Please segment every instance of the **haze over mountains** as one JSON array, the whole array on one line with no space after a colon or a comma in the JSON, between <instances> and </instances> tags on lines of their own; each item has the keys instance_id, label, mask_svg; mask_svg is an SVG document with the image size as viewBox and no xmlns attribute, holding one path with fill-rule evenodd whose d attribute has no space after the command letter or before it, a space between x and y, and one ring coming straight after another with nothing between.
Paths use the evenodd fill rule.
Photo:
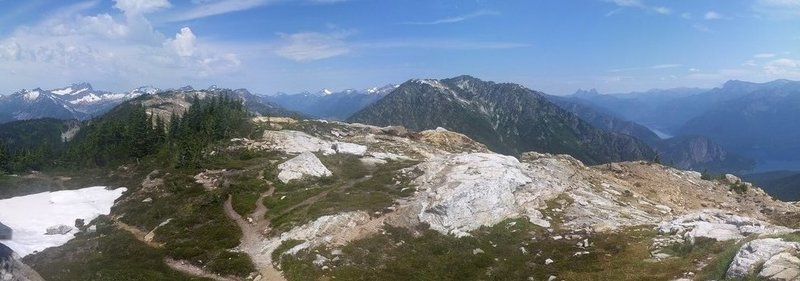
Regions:
<instances>
[{"instance_id":1,"label":"haze over mountains","mask_svg":"<svg viewBox=\"0 0 800 281\"><path fill-rule=\"evenodd\" d=\"M729 81L720 87L709 90L689 89L660 90L641 93L603 95L590 91L580 91L568 98L586 102L603 110L611 111L627 120L639 123L669 135L679 135L684 136L701 135L732 152L757 161L758 170L795 168L800 167L795 163L800 161L800 123L791 121L800 118L800 83L787 80L777 80L766 83L755 83L740 81Z\"/></svg>"},{"instance_id":2,"label":"haze over mountains","mask_svg":"<svg viewBox=\"0 0 800 281\"><path fill-rule=\"evenodd\" d=\"M357 111L379 100L399 86L390 84L380 87L374 87L362 90L349 89L337 92L325 89L315 93L306 92L295 94L278 93L275 95L264 96L265 100L274 102L290 110L301 112L310 116L326 119L343 120L349 117Z\"/></svg>"}]
</instances>

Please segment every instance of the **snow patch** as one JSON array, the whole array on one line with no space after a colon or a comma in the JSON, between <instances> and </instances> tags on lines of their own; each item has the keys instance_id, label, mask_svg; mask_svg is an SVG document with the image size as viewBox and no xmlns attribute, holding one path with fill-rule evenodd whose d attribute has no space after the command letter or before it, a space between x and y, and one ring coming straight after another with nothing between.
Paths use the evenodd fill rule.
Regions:
<instances>
[{"instance_id":1,"label":"snow patch","mask_svg":"<svg viewBox=\"0 0 800 281\"><path fill-rule=\"evenodd\" d=\"M109 190L102 186L96 186L82 189L40 193L0 200L0 222L13 229L13 235L11 240L1 242L12 249L22 257L47 248L63 245L73 238L73 234L61 235L44 235L49 227L60 225L73 226L76 219L82 219L87 222L91 221L101 215L109 214L114 203L127 189L123 188ZM69 233L74 233L78 230L74 229Z\"/></svg>"},{"instance_id":2,"label":"snow patch","mask_svg":"<svg viewBox=\"0 0 800 281\"><path fill-rule=\"evenodd\" d=\"M32 90L34 91L29 91L24 94L25 99L29 101L31 101L35 100L40 96L40 92L37 90Z\"/></svg>"}]
</instances>

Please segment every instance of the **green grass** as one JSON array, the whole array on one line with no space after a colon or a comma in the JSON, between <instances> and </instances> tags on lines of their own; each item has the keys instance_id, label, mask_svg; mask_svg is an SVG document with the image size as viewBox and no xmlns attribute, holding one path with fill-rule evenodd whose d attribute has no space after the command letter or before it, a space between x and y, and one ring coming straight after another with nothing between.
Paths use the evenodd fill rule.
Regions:
<instances>
[{"instance_id":1,"label":"green grass","mask_svg":"<svg viewBox=\"0 0 800 281\"><path fill-rule=\"evenodd\" d=\"M262 179L256 177L255 175L240 177L227 188L232 197L232 206L237 213L244 217L250 214L255 210L257 201L261 194L268 189L267 183Z\"/></svg>"},{"instance_id":2,"label":"green grass","mask_svg":"<svg viewBox=\"0 0 800 281\"><path fill-rule=\"evenodd\" d=\"M275 231L281 232L303 224L325 215L330 215L343 212L361 210L369 212L380 212L393 204L394 200L413 194L414 189L409 185L409 179L401 178L398 174L398 170L415 165L410 161L393 161L386 164L371 168L365 167L357 157L350 155L335 155L333 156L322 156L321 159L332 172L334 176L320 179L300 181L293 181L287 184L275 181L276 193L264 200L265 205L269 210L266 215ZM306 200L316 196L320 197L302 204Z\"/></svg>"},{"instance_id":3,"label":"green grass","mask_svg":"<svg viewBox=\"0 0 800 281\"><path fill-rule=\"evenodd\" d=\"M26 257L23 261L32 266L45 280L56 281L71 281L76 280L99 281L140 281L197 280L207 280L198 278L193 278L172 270L165 265L163 261L165 254L163 250L151 248L136 240L131 234L117 229L110 225L108 220L101 218L97 220L98 228L96 233L82 235L60 247L47 249L40 253Z\"/></svg>"},{"instance_id":4,"label":"green grass","mask_svg":"<svg viewBox=\"0 0 800 281\"><path fill-rule=\"evenodd\" d=\"M164 185L150 194L143 195L154 199L149 203L143 203L139 200L122 201L114 207L114 213L126 214L120 219L127 223L150 231L168 219L172 221L156 230L156 241L164 244L164 254L177 259L186 260L199 267L206 267L211 271L219 274L245 277L253 271L253 265L247 256L229 251L239 245L241 232L237 225L225 216L222 205L229 195L233 195L235 210L246 216L252 211L259 194L266 189L266 182L256 178L257 171L251 171L232 178L230 186L209 191L193 181L193 176L208 166L198 169L168 169L158 175L164 179ZM219 157L228 161L244 161L249 162L268 161L264 157L241 160L233 156L223 154Z\"/></svg>"},{"instance_id":5,"label":"green grass","mask_svg":"<svg viewBox=\"0 0 800 281\"><path fill-rule=\"evenodd\" d=\"M210 270L220 274L227 275L242 276L242 273L246 273L255 272L256 270L250 259L246 254L237 252L223 251L213 260L208 265Z\"/></svg>"},{"instance_id":6,"label":"green grass","mask_svg":"<svg viewBox=\"0 0 800 281\"><path fill-rule=\"evenodd\" d=\"M652 239L656 234L649 226L625 229L619 232L595 234L588 238L594 245L587 250L591 254L576 256L576 252L585 251L576 245L579 240L551 240L545 230L528 222L525 218L503 221L492 227L484 227L472 232L471 236L459 238L440 234L423 226L412 230L385 226L386 234L355 241L341 248L343 254L338 260L325 263L332 269L322 270L312 263L318 253L332 260L331 248L319 248L304 250L295 256L283 255L279 261L289 280L316 280L330 278L334 280L529 280L545 280L552 275L564 280L670 280L695 269L694 260L705 259L727 249L729 244L710 241L703 241L696 245L679 249L679 257L657 262L649 261ZM544 264L547 258L556 261L550 264ZM474 249L480 249L484 253L474 253Z\"/></svg>"}]
</instances>

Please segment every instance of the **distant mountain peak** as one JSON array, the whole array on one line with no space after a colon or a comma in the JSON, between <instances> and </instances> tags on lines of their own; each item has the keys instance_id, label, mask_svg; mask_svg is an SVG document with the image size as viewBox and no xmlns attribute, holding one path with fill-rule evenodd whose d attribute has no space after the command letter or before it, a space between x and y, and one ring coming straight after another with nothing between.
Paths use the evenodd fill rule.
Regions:
<instances>
[{"instance_id":1,"label":"distant mountain peak","mask_svg":"<svg viewBox=\"0 0 800 281\"><path fill-rule=\"evenodd\" d=\"M130 91L130 94L154 94L160 91L160 89L155 87L151 85L144 85L146 86L141 86L134 89Z\"/></svg>"},{"instance_id":2,"label":"distant mountain peak","mask_svg":"<svg viewBox=\"0 0 800 281\"><path fill-rule=\"evenodd\" d=\"M388 84L381 87L374 87L366 89L365 92L369 94L384 94L392 91L400 86L399 84Z\"/></svg>"},{"instance_id":3,"label":"distant mountain peak","mask_svg":"<svg viewBox=\"0 0 800 281\"><path fill-rule=\"evenodd\" d=\"M594 88L592 88L588 90L580 89L579 89L573 94L576 96L596 96L601 94Z\"/></svg>"},{"instance_id":4,"label":"distant mountain peak","mask_svg":"<svg viewBox=\"0 0 800 281\"><path fill-rule=\"evenodd\" d=\"M89 92L93 91L92 85L85 82L79 83L74 83L70 86L51 90L49 91L55 95L62 96L77 95L85 92Z\"/></svg>"}]
</instances>

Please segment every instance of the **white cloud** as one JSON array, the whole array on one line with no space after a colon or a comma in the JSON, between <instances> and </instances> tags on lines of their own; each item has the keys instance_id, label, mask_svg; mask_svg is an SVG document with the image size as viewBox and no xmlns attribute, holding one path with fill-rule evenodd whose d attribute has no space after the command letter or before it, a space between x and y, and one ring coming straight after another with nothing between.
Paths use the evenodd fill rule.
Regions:
<instances>
[{"instance_id":1,"label":"white cloud","mask_svg":"<svg viewBox=\"0 0 800 281\"><path fill-rule=\"evenodd\" d=\"M170 39L165 42L165 45L173 49L179 56L184 57L192 56L195 50L196 37L189 27L183 27L176 35L174 39Z\"/></svg>"},{"instance_id":2,"label":"white cloud","mask_svg":"<svg viewBox=\"0 0 800 281\"><path fill-rule=\"evenodd\" d=\"M663 15L670 15L672 14L672 10L668 8L664 7L655 7L651 8L656 12Z\"/></svg>"},{"instance_id":3,"label":"white cloud","mask_svg":"<svg viewBox=\"0 0 800 281\"><path fill-rule=\"evenodd\" d=\"M767 74L778 75L783 75L790 74L797 75L800 70L800 60L797 60L785 58L776 59L769 62L764 66L764 70Z\"/></svg>"},{"instance_id":4,"label":"white cloud","mask_svg":"<svg viewBox=\"0 0 800 281\"><path fill-rule=\"evenodd\" d=\"M21 86L57 86L78 81L104 81L107 87L121 89L148 84L169 85L179 81L183 83L212 75L221 77L238 71L241 62L235 52L227 51L212 42L203 43L189 28L184 28L171 39L154 29L142 13L151 12L164 5L148 5L143 2L136 3L118 1L125 14L107 14L85 15L81 14L95 6L71 7L60 11L40 22L29 26L20 26L0 40L0 78L0 89L17 89Z\"/></svg>"},{"instance_id":5,"label":"white cloud","mask_svg":"<svg viewBox=\"0 0 800 281\"><path fill-rule=\"evenodd\" d=\"M667 7L659 6L652 6L646 5L643 1L639 0L605 0L612 3L616 5L621 8L636 8L653 12L663 15L671 15L673 12L673 10ZM619 12L619 9L606 13L606 16L611 16Z\"/></svg>"},{"instance_id":6,"label":"white cloud","mask_svg":"<svg viewBox=\"0 0 800 281\"><path fill-rule=\"evenodd\" d=\"M713 11L709 11L704 15L704 19L709 20L717 20L725 18L720 14L717 12Z\"/></svg>"},{"instance_id":7,"label":"white cloud","mask_svg":"<svg viewBox=\"0 0 800 281\"><path fill-rule=\"evenodd\" d=\"M687 20L691 20L693 19L693 15L690 13L686 12L681 14L681 17Z\"/></svg>"},{"instance_id":8,"label":"white cloud","mask_svg":"<svg viewBox=\"0 0 800 281\"><path fill-rule=\"evenodd\" d=\"M291 34L279 34L282 41L280 45L275 51L276 54L282 57L297 61L310 61L330 58L347 54L353 50L345 43L344 39L355 33L352 31L334 31L329 33L313 32L303 32Z\"/></svg>"},{"instance_id":9,"label":"white cloud","mask_svg":"<svg viewBox=\"0 0 800 281\"><path fill-rule=\"evenodd\" d=\"M634 67L620 68L608 70L610 72L628 72L632 71L651 70L655 70L666 69L675 68L683 66L682 64L656 64L658 65L644 66Z\"/></svg>"},{"instance_id":10,"label":"white cloud","mask_svg":"<svg viewBox=\"0 0 800 281\"><path fill-rule=\"evenodd\" d=\"M761 59L772 58L776 56L775 54L771 53L761 53L753 56L754 58Z\"/></svg>"},{"instance_id":11,"label":"white cloud","mask_svg":"<svg viewBox=\"0 0 800 281\"><path fill-rule=\"evenodd\" d=\"M637 0L613 0L612 2L617 5L623 7L640 7L640 8L644 7L644 6L641 1Z\"/></svg>"},{"instance_id":12,"label":"white cloud","mask_svg":"<svg viewBox=\"0 0 800 281\"><path fill-rule=\"evenodd\" d=\"M783 19L792 19L800 17L800 0L756 0L753 6L754 10L762 15L770 18Z\"/></svg>"},{"instance_id":13,"label":"white cloud","mask_svg":"<svg viewBox=\"0 0 800 281\"><path fill-rule=\"evenodd\" d=\"M681 67L683 65L679 64L658 64L660 65L656 65L650 66L650 69L664 69Z\"/></svg>"},{"instance_id":14,"label":"white cloud","mask_svg":"<svg viewBox=\"0 0 800 281\"><path fill-rule=\"evenodd\" d=\"M455 23L475 18L486 16L496 16L501 14L497 11L487 10L480 10L475 12L468 14L451 17L439 19L431 21L411 22L405 22L402 24L421 25L435 25L440 24Z\"/></svg>"},{"instance_id":15,"label":"white cloud","mask_svg":"<svg viewBox=\"0 0 800 281\"><path fill-rule=\"evenodd\" d=\"M284 2L288 2L288 0L201 0L194 0L190 1L196 6L171 16L166 20L173 22L187 21L207 17L242 11L248 10L259 7ZM333 4L350 1L351 0L293 0L293 2L298 2L302 4L317 4L321 5L328 4Z\"/></svg>"},{"instance_id":16,"label":"white cloud","mask_svg":"<svg viewBox=\"0 0 800 281\"><path fill-rule=\"evenodd\" d=\"M127 15L139 15L154 12L163 9L171 7L171 5L168 0L114 0L115 3L114 7L122 11Z\"/></svg>"},{"instance_id":17,"label":"white cloud","mask_svg":"<svg viewBox=\"0 0 800 281\"><path fill-rule=\"evenodd\" d=\"M180 13L170 18L169 21L185 21L234 12L246 10L276 2L278 0L219 0L215 1L203 1L196 6L186 11Z\"/></svg>"}]
</instances>

